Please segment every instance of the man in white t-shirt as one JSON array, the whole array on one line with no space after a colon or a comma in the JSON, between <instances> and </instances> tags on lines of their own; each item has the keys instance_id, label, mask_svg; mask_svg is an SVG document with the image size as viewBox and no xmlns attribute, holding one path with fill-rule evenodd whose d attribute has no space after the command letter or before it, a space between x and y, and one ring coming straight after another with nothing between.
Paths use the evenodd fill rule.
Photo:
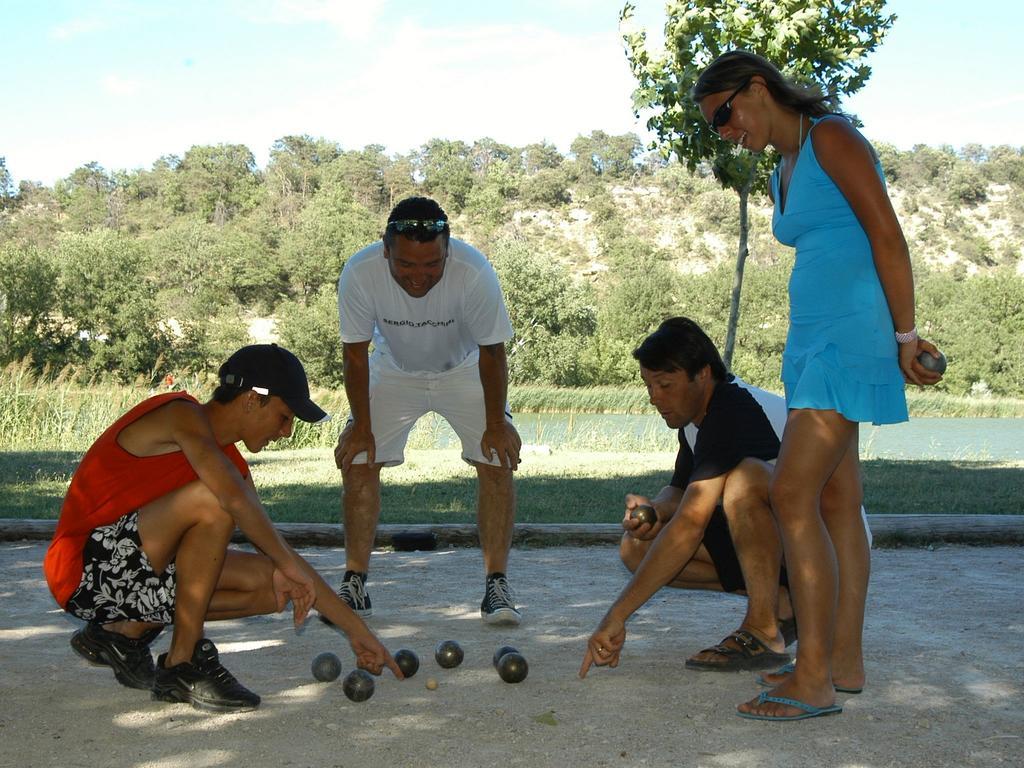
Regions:
<instances>
[{"instance_id":1,"label":"man in white t-shirt","mask_svg":"<svg viewBox=\"0 0 1024 768\"><path fill-rule=\"evenodd\" d=\"M504 343L514 335L495 271L484 255L460 240L451 239L447 216L434 200L415 196L399 202L390 214L382 239L353 255L343 267L337 288L346 391L352 413L335 450L336 463L342 472L346 570L339 594L360 616L370 616L372 608L366 585L370 554L380 513L380 467L402 464L407 437L418 418L433 410L446 419L461 439L463 459L475 467L478 477L478 525L486 577L480 616L488 623L517 625L522 617L514 603L506 575L515 511L515 491L512 472L518 467L521 442L507 407L507 364Z\"/></svg>"}]
</instances>

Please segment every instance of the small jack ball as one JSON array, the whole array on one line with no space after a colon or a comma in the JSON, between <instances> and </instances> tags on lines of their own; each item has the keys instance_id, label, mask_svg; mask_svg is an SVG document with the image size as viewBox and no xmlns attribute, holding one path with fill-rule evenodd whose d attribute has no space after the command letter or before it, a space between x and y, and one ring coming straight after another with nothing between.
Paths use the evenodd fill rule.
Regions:
<instances>
[{"instance_id":1,"label":"small jack ball","mask_svg":"<svg viewBox=\"0 0 1024 768\"><path fill-rule=\"evenodd\" d=\"M401 649L395 653L394 658L395 661L403 673L404 677L409 678L415 675L419 668L420 663L418 657L413 651L406 649Z\"/></svg>"},{"instance_id":2,"label":"small jack ball","mask_svg":"<svg viewBox=\"0 0 1024 768\"><path fill-rule=\"evenodd\" d=\"M436 690L438 687L438 683L436 679L432 678L428 678L426 681L425 686L428 690Z\"/></svg>"},{"instance_id":3,"label":"small jack ball","mask_svg":"<svg viewBox=\"0 0 1024 768\"><path fill-rule=\"evenodd\" d=\"M353 702L363 702L370 698L374 692L375 684L373 679L370 674L363 670L358 669L353 671L347 676L343 682L343 690L346 696Z\"/></svg>"},{"instance_id":4,"label":"small jack ball","mask_svg":"<svg viewBox=\"0 0 1024 768\"><path fill-rule=\"evenodd\" d=\"M493 655L492 664L497 669L501 657L508 653L518 653L517 648L507 645L505 645L498 648Z\"/></svg>"},{"instance_id":5,"label":"small jack ball","mask_svg":"<svg viewBox=\"0 0 1024 768\"><path fill-rule=\"evenodd\" d=\"M638 521L642 524L654 525L657 521L657 515L653 506L643 504L636 506L631 513L631 518Z\"/></svg>"},{"instance_id":6,"label":"small jack ball","mask_svg":"<svg viewBox=\"0 0 1024 768\"><path fill-rule=\"evenodd\" d=\"M945 355L940 351L937 357L926 351L922 351L917 358L918 362L926 369L940 374L944 373L947 367L947 363Z\"/></svg>"},{"instance_id":7,"label":"small jack ball","mask_svg":"<svg viewBox=\"0 0 1024 768\"><path fill-rule=\"evenodd\" d=\"M460 645L454 640L445 640L438 644L435 650L435 659L439 666L446 669L458 667L462 662L464 658L464 652Z\"/></svg>"},{"instance_id":8,"label":"small jack ball","mask_svg":"<svg viewBox=\"0 0 1024 768\"><path fill-rule=\"evenodd\" d=\"M311 667L312 673L315 679L321 682L330 682L335 680L340 676L342 669L342 665L340 659L334 654L330 652L324 652L316 656L313 660Z\"/></svg>"},{"instance_id":9,"label":"small jack ball","mask_svg":"<svg viewBox=\"0 0 1024 768\"><path fill-rule=\"evenodd\" d=\"M507 683L519 683L526 679L529 667L525 658L517 652L510 652L503 655L499 660L497 669L501 679Z\"/></svg>"}]
</instances>

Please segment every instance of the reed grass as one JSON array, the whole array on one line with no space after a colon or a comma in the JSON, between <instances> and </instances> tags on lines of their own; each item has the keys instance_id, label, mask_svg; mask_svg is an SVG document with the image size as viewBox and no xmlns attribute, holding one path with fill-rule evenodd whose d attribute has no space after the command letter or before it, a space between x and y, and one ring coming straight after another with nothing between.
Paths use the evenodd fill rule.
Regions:
<instances>
[{"instance_id":1,"label":"reed grass","mask_svg":"<svg viewBox=\"0 0 1024 768\"><path fill-rule=\"evenodd\" d=\"M97 382L79 384L70 370L36 376L24 362L8 365L0 376L0 450L66 450L83 452L118 417L142 400L165 389L141 379L132 385ZM512 387L509 397L513 413L550 414L569 414L569 430L557 439L555 447L594 450L670 450L674 439L665 429L650 429L644 434L611 434L595 424L575 425L574 415L593 414L651 414L643 387L596 387L573 389L542 386ZM1024 399L965 397L930 391L908 390L908 402L913 416L1024 418ZM310 425L297 421L292 439L274 445L274 450L333 447L346 419L347 403L343 390L314 390L314 399L335 418L325 425ZM426 418L418 424L410 438L410 448L419 449L449 445L455 438L440 418ZM210 382L197 376L176 383L203 400L213 391ZM552 444L551 434L545 434L542 423L523 436L526 443Z\"/></svg>"},{"instance_id":2,"label":"reed grass","mask_svg":"<svg viewBox=\"0 0 1024 768\"><path fill-rule=\"evenodd\" d=\"M652 412L643 386L639 384L635 386L572 388L563 388L540 385L521 385L510 389L509 398L513 412L528 413L646 414ZM979 418L1024 418L1024 399L956 395L930 389L926 390L912 387L907 390L908 407L912 417Z\"/></svg>"}]
</instances>

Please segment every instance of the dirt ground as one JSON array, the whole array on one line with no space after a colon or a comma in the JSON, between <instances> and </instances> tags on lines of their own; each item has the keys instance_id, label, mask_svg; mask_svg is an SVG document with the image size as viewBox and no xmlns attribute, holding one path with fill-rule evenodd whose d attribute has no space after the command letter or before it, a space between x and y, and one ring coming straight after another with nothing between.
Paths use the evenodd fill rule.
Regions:
<instances>
[{"instance_id":1,"label":"dirt ground","mask_svg":"<svg viewBox=\"0 0 1024 768\"><path fill-rule=\"evenodd\" d=\"M0 766L129 766L140 768L247 766L375 767L380 766L709 766L1020 766L1024 762L1024 607L1019 588L1024 548L946 547L876 551L866 634L868 684L863 695L839 697L846 710L839 716L797 723L756 723L735 717L734 706L759 691L752 674L685 671L684 656L721 639L739 622L742 605L738 597L664 590L633 618L621 667L594 670L584 682L576 678L585 639L626 578L611 547L516 549L509 572L526 619L518 630L483 626L477 610L483 581L478 550L375 554L370 585L376 615L369 622L393 652L405 646L418 652L422 666L416 677L400 683L385 672L369 702L349 703L339 683L315 683L309 663L319 651L333 650L351 670L353 656L340 633L313 619L297 634L286 615L209 625L208 634L219 645L225 665L264 699L258 711L217 716L150 700L148 694L118 686L108 669L91 667L74 655L67 642L77 624L53 604L40 573L43 542L0 544ZM503 683L491 667L492 652L505 643L517 646L530 661L529 678L518 686ZM441 670L432 659L437 641L458 639L467 655L459 669ZM343 572L342 550L309 548L303 551L334 583ZM440 682L437 691L425 689L428 676ZM154 644L162 652L170 641L166 634Z\"/></svg>"}]
</instances>

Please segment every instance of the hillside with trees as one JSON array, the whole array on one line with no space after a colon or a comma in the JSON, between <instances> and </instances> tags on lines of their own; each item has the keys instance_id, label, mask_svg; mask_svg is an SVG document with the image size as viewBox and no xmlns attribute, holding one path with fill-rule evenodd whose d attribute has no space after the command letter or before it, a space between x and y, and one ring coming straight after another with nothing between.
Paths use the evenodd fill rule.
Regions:
<instances>
[{"instance_id":1,"label":"hillside with trees","mask_svg":"<svg viewBox=\"0 0 1024 768\"><path fill-rule=\"evenodd\" d=\"M350 151L327 139L292 135L275 142L264 170L243 145L194 146L181 156L162 156L148 169L112 172L90 162L50 187L24 181L15 189L7 166L0 161L0 367L29 358L35 371L67 369L66 376L130 380L209 371L232 349L249 341L255 319L270 319L271 334L304 358L317 384L338 384L341 374L335 299L336 278L347 257L379 235L392 204L410 193L437 197L452 218L453 233L487 252L501 275L517 335L509 346L513 381L571 386L624 383L637 377L629 353L643 335L667 315L688 314L702 323L719 343L724 339L739 221L735 193L722 189L704 166L691 170L643 151L637 137L596 131L575 140L567 157L545 142L515 148L484 138L471 143L436 139L409 154L388 154L378 145ZM1024 396L1024 151L1021 147L914 148L911 152L880 145L886 176L916 264L919 326L950 358L950 369L941 387L950 393ZM786 287L792 252L773 240L768 200L755 192L750 199L749 257L732 368L753 382L775 389L787 322Z\"/></svg>"}]
</instances>

